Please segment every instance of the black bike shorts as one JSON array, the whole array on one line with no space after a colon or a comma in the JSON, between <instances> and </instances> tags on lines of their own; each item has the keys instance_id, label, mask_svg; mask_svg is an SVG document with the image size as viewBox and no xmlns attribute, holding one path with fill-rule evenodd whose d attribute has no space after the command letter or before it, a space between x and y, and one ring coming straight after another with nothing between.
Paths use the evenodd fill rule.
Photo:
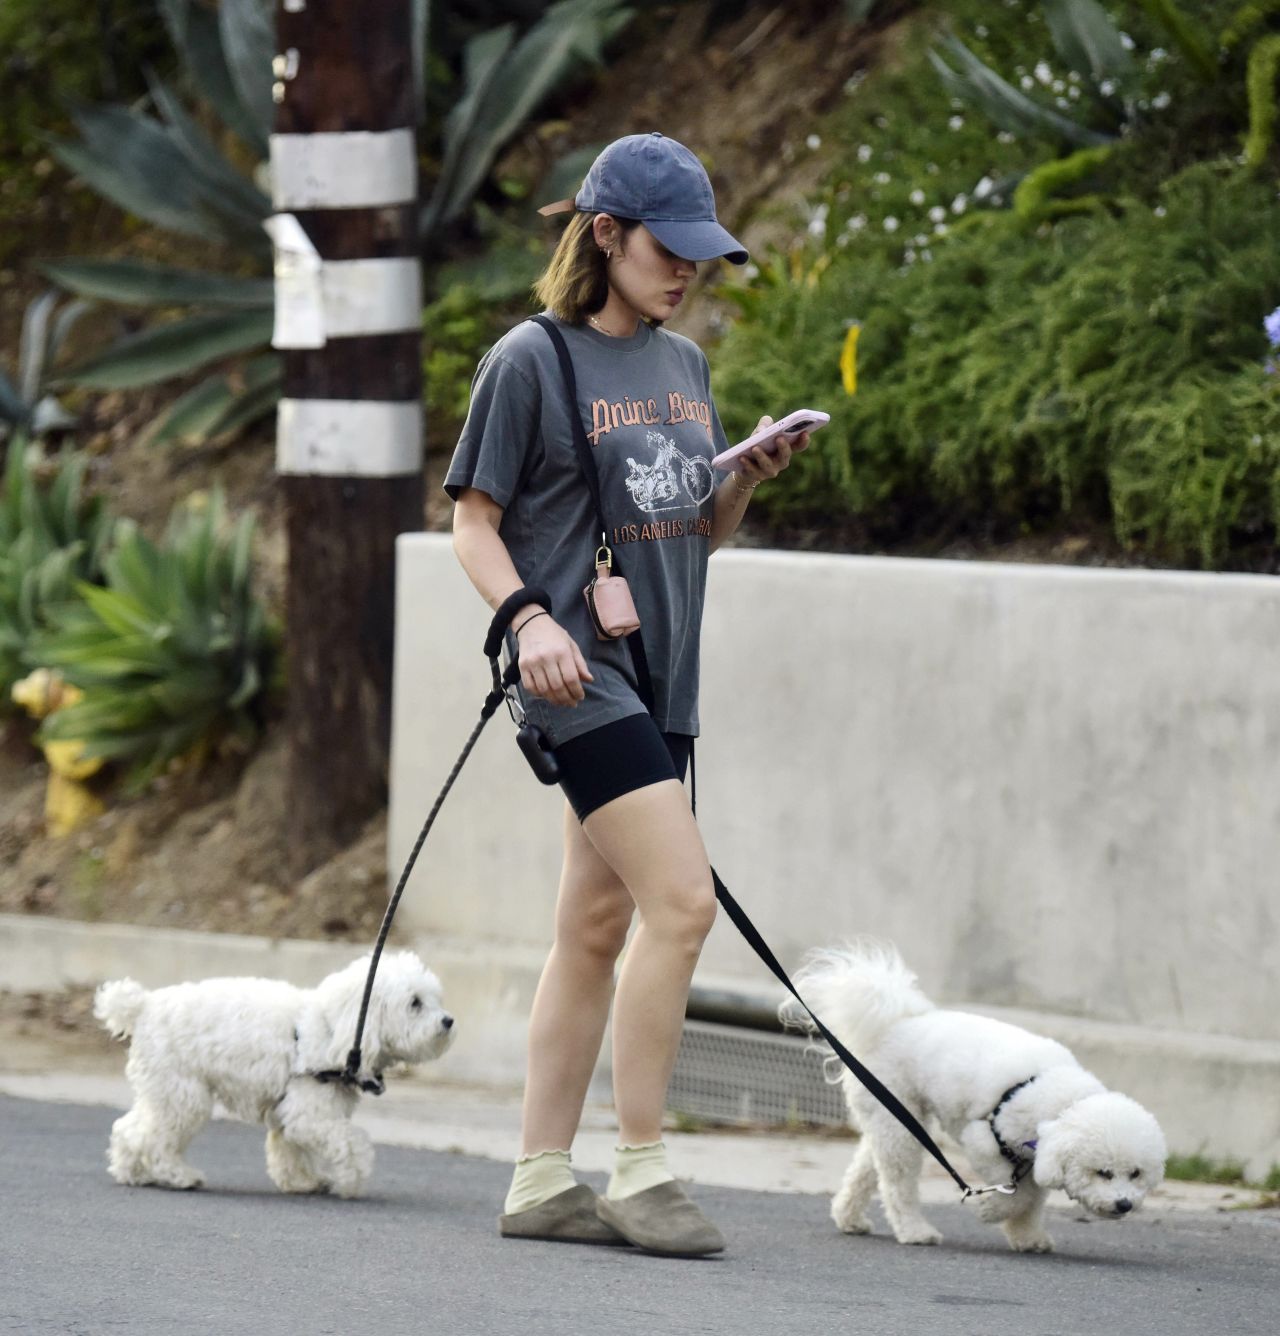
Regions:
<instances>
[{"instance_id":1,"label":"black bike shorts","mask_svg":"<svg viewBox=\"0 0 1280 1336\"><path fill-rule=\"evenodd\" d=\"M649 714L632 715L577 736L555 748L555 756L560 768L560 783L580 822L603 805L629 792L669 778L684 782L693 740L689 735L661 732Z\"/></svg>"}]
</instances>

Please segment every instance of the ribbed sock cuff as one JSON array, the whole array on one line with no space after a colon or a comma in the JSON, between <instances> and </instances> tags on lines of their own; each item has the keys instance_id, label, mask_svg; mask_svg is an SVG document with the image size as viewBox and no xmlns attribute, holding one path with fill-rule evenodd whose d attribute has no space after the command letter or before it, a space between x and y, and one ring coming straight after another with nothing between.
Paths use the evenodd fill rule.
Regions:
<instances>
[{"instance_id":1,"label":"ribbed sock cuff","mask_svg":"<svg viewBox=\"0 0 1280 1336\"><path fill-rule=\"evenodd\" d=\"M511 1215L530 1209L575 1186L576 1182L570 1167L570 1153L562 1150L549 1150L518 1158L516 1163L511 1184L504 1207L504 1213Z\"/></svg>"},{"instance_id":2,"label":"ribbed sock cuff","mask_svg":"<svg viewBox=\"0 0 1280 1336\"><path fill-rule=\"evenodd\" d=\"M615 1149L615 1167L605 1195L611 1200L620 1200L665 1182L673 1181L674 1176L667 1167L665 1143L660 1141L641 1146L620 1146Z\"/></svg>"}]
</instances>

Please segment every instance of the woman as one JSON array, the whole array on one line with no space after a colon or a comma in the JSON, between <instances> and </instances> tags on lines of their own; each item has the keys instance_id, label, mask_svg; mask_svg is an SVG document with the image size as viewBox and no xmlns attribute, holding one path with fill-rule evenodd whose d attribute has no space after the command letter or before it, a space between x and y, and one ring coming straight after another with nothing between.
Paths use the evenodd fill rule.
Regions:
<instances>
[{"instance_id":1,"label":"woman","mask_svg":"<svg viewBox=\"0 0 1280 1336\"><path fill-rule=\"evenodd\" d=\"M683 1192L666 1167L661 1122L693 969L716 912L709 863L682 785L697 719L698 646L707 556L737 529L755 486L779 473L808 438L775 438L773 454L759 447L719 483L708 461L727 445L711 396L706 359L692 342L660 328L682 302L699 262L723 256L742 264L747 254L716 219L711 185L697 157L677 142L652 133L621 138L599 154L575 199L542 211L576 210L536 291L568 344L576 376L580 417L596 464L608 534L637 606L654 707L647 711L627 641L596 639L583 596L600 538L595 508L574 448L566 384L549 333L532 321L516 326L483 358L474 381L470 412L444 486L455 500L454 547L467 575L494 610L528 584L550 593L550 612L531 602L512 618L526 712L553 745L568 800L554 945L541 977L531 1015L522 1148L499 1227L504 1236L631 1244L672 1255L701 1255L723 1249L721 1234ZM619 1135L616 1165L604 1199L573 1179L569 1155L613 998L613 1075ZM614 968L636 911L640 919L614 990Z\"/></svg>"}]
</instances>

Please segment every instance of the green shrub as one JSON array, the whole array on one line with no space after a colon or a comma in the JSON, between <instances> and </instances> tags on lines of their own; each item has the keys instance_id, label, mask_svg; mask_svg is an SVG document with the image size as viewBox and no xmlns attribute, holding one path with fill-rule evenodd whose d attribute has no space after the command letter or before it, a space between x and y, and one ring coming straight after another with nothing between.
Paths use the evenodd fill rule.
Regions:
<instances>
[{"instance_id":1,"label":"green shrub","mask_svg":"<svg viewBox=\"0 0 1280 1336\"><path fill-rule=\"evenodd\" d=\"M84 458L67 453L45 464L41 451L17 435L9 444L0 501L0 713L12 709L10 689L33 665L28 652L38 635L47 628L53 610L73 599L76 585L102 582L102 559L112 528L99 499L83 496Z\"/></svg>"},{"instance_id":2,"label":"green shrub","mask_svg":"<svg viewBox=\"0 0 1280 1336\"><path fill-rule=\"evenodd\" d=\"M41 730L43 740L81 740L85 757L110 757L125 768L129 788L139 789L174 759L207 749L231 735L249 741L259 729L279 638L253 594L251 584L252 516L246 516L224 537L225 507L217 492L203 509L176 512L163 543L156 546L125 521L105 564L106 588L80 584L81 601L62 609L53 629L33 647L33 656L84 691L84 699L49 716Z\"/></svg>"}]
</instances>

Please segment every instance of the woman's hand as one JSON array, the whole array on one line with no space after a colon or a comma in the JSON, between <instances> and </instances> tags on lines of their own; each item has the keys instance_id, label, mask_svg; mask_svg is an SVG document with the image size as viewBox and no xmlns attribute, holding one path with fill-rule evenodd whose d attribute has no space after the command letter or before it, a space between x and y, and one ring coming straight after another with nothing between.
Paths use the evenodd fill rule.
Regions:
<instances>
[{"instance_id":1,"label":"woman's hand","mask_svg":"<svg viewBox=\"0 0 1280 1336\"><path fill-rule=\"evenodd\" d=\"M810 437L808 432L796 434L775 436L767 445L772 447L772 453L763 443L735 461L736 470L743 486L753 487L764 481L775 478L788 467L794 454L808 446ZM771 424L772 418L766 415L760 419L755 430L759 431Z\"/></svg>"},{"instance_id":2,"label":"woman's hand","mask_svg":"<svg viewBox=\"0 0 1280 1336\"><path fill-rule=\"evenodd\" d=\"M517 638L522 685L528 692L560 706L575 706L585 698L584 682L594 681L575 639L548 614L525 616L517 625Z\"/></svg>"}]
</instances>

